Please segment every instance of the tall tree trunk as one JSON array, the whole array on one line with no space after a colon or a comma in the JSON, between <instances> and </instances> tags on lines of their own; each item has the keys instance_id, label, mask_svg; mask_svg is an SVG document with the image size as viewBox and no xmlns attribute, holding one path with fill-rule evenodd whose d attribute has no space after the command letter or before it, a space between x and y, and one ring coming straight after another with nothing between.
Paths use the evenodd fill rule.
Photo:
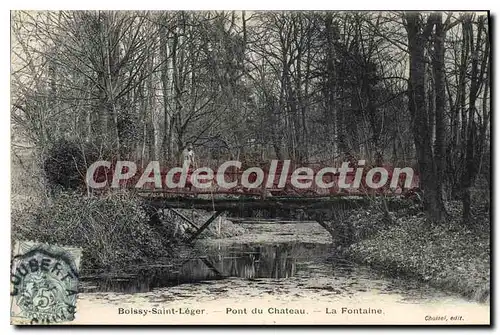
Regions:
<instances>
[{"instance_id":1,"label":"tall tree trunk","mask_svg":"<svg viewBox=\"0 0 500 335\"><path fill-rule=\"evenodd\" d=\"M168 35L166 25L168 24L166 17L163 24L160 28L160 58L163 63L161 70L162 93L163 103L164 124L164 128L162 144L162 151L163 159L169 162L173 159L172 135L172 115L170 107L169 91L170 87L169 82L169 66L170 58L168 54Z\"/></svg>"},{"instance_id":2,"label":"tall tree trunk","mask_svg":"<svg viewBox=\"0 0 500 335\"><path fill-rule=\"evenodd\" d=\"M339 154L338 149L338 143L335 141L337 134L335 125L336 121L336 116L335 95L336 91L335 78L335 56L333 22L333 17L331 12L327 12L325 19L326 41L326 51L327 75L325 88L326 104L326 109L325 107L326 115L325 120L327 135L329 140L332 144L333 154L333 158Z\"/></svg>"},{"instance_id":3,"label":"tall tree trunk","mask_svg":"<svg viewBox=\"0 0 500 335\"><path fill-rule=\"evenodd\" d=\"M446 34L442 20L442 13L434 13L435 23L434 48L433 67L435 94L434 92L435 102L435 131L434 154L435 156L438 188L442 193L443 186L445 163L445 80L445 47L444 43Z\"/></svg>"},{"instance_id":4,"label":"tall tree trunk","mask_svg":"<svg viewBox=\"0 0 500 335\"><path fill-rule=\"evenodd\" d=\"M472 24L472 17L468 15L465 24L465 33L468 38L471 51L471 77L469 101L468 112L466 126L466 139L465 166L462 177L462 192L463 214L463 221L469 224L471 212L471 190L477 175L483 152L477 148L482 148L481 139L478 133L478 128L476 120L477 108L476 103L481 84L485 73L489 50L487 42L486 45L486 51L481 66L479 66L479 51L483 42L482 36L484 27L484 17L478 18L477 35L476 41L474 44L474 30Z\"/></svg>"},{"instance_id":5,"label":"tall tree trunk","mask_svg":"<svg viewBox=\"0 0 500 335\"><path fill-rule=\"evenodd\" d=\"M425 90L425 56L426 40L432 29L432 23L428 21L424 28L419 13L406 13L406 17L408 37L408 46L410 57L410 71L408 92L409 96L409 108L412 120L414 140L417 156L421 186L424 193L424 208L430 222L438 222L442 220L445 212L441 193L438 187L437 172L435 161L432 149L431 130L426 103Z\"/></svg>"}]
</instances>

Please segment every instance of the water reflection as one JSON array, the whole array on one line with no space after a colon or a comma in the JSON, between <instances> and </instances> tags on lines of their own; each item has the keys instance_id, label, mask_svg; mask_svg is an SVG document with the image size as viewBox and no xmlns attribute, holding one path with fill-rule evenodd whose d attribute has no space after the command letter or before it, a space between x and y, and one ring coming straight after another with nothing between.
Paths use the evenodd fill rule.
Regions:
<instances>
[{"instance_id":1,"label":"water reflection","mask_svg":"<svg viewBox=\"0 0 500 335\"><path fill-rule=\"evenodd\" d=\"M330 252L331 245L307 243L280 243L278 244L240 244L229 246L212 246L198 251L198 255L206 257L205 261L198 258L189 259L173 269L151 271L147 273L134 275L128 278L113 278L96 281L84 287L84 291L110 291L131 293L148 291L158 287L173 286L185 283L194 283L220 279L220 274L224 277L234 277L250 279L265 278L272 278L277 279L293 277L300 271L304 276L314 273L314 264L326 262ZM211 265L217 270L211 269Z\"/></svg>"},{"instance_id":2,"label":"water reflection","mask_svg":"<svg viewBox=\"0 0 500 335\"><path fill-rule=\"evenodd\" d=\"M301 244L283 243L274 245L236 245L225 249L213 250L210 253L216 255L215 262L222 273L227 276L245 278L249 279L256 278L287 278L295 276L297 268L301 266L303 262L319 258L326 258L329 248L327 245L315 244Z\"/></svg>"}]
</instances>

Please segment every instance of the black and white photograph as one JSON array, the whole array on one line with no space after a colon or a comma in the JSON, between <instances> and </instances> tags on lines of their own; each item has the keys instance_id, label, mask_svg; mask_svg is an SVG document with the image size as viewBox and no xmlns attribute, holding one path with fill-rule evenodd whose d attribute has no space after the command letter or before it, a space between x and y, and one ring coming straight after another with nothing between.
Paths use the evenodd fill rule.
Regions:
<instances>
[{"instance_id":1,"label":"black and white photograph","mask_svg":"<svg viewBox=\"0 0 500 335\"><path fill-rule=\"evenodd\" d=\"M492 184L492 38L490 11L444 11L222 10L11 10L10 23L10 323L20 325L490 325Z\"/></svg>"}]
</instances>

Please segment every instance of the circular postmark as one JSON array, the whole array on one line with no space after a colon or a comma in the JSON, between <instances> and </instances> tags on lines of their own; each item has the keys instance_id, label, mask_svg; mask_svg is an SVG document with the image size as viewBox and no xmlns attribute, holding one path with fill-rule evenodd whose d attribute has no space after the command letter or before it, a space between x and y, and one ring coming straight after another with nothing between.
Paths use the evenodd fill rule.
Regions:
<instances>
[{"instance_id":1,"label":"circular postmark","mask_svg":"<svg viewBox=\"0 0 500 335\"><path fill-rule=\"evenodd\" d=\"M11 282L11 316L27 319L31 324L46 324L74 320L76 308L78 277L77 265L71 253L61 247L44 244L32 244L32 242L21 242L20 247L21 252L15 255L12 261Z\"/></svg>"}]
</instances>

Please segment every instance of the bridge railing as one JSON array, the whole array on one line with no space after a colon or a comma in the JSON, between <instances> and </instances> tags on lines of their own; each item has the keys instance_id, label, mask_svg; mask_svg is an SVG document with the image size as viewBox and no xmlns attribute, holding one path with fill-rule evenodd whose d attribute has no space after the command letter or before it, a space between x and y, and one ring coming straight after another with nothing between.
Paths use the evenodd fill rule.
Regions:
<instances>
[{"instance_id":1,"label":"bridge railing","mask_svg":"<svg viewBox=\"0 0 500 335\"><path fill-rule=\"evenodd\" d=\"M220 185L217 180L217 167L211 168L215 172L212 178L206 178L207 174L202 172L197 174L207 180L199 180L198 188L194 185L193 176L194 169L190 168L187 172L185 187L168 187L166 181L167 175L171 168L165 166L160 170L161 182L161 188L153 182L147 182L137 187L139 180L145 171L139 168L133 177L119 181L120 188L138 189L140 192L169 195L195 194L252 195L264 197L269 196L295 196L316 197L338 195L375 195L379 194L392 195L402 195L413 192L418 189L419 181L418 175L414 174L409 186L407 182L408 176L403 173L395 174L395 168L387 165L382 166L387 172L387 181L380 187L375 188L368 185L367 176L370 167L364 167L359 175L356 166L352 167L354 171L346 173L344 178L340 173L324 173L322 177L318 179L317 174L325 167L318 164L297 165L292 163L286 172L282 161L278 163L275 169L270 169L270 165L261 165L260 168L263 172L262 183L256 187L245 187L245 185L257 183L257 173L244 174L247 167L237 168L233 166L224 171L224 182L229 183L236 183L236 187L226 188ZM307 187L296 187L297 183L292 182L294 172L298 167L311 169L314 176ZM116 171L115 165L110 168L99 168L94 175L95 182L106 182L107 186L103 190L109 189ZM381 182L382 174L374 173L369 178L372 185ZM181 176L181 172L173 173L172 182L179 183ZM342 187L338 184L342 179L349 187ZM242 182L245 177L246 183Z\"/></svg>"}]
</instances>

